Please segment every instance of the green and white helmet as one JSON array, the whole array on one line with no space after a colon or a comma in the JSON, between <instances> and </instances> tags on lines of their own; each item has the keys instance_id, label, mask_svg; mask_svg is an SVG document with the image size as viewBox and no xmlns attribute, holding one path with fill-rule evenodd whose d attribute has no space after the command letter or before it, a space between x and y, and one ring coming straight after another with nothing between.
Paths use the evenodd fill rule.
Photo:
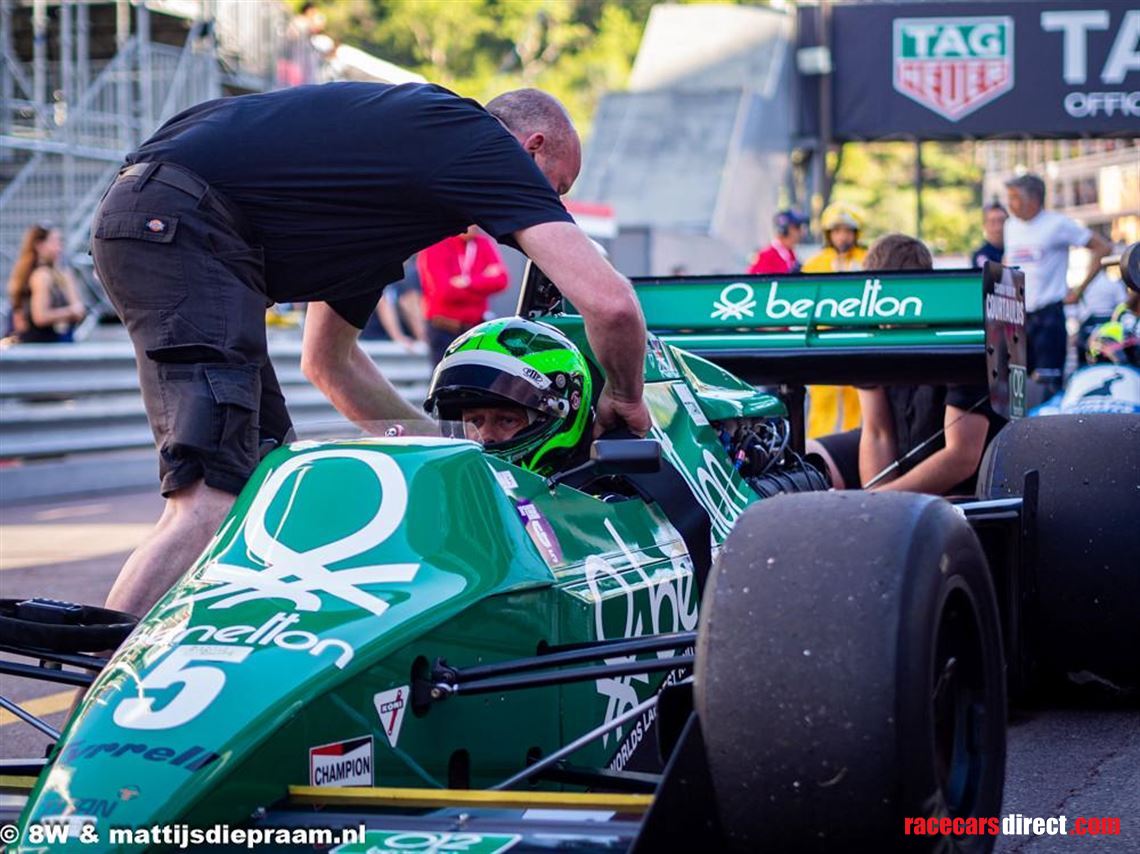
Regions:
<instances>
[{"instance_id":1,"label":"green and white helmet","mask_svg":"<svg viewBox=\"0 0 1140 854\"><path fill-rule=\"evenodd\" d=\"M540 474L549 474L560 461L580 447L591 429L592 382L588 364L576 345L552 326L516 317L489 320L468 331L451 344L435 371L424 406L439 419L458 421L464 408L510 404L527 408L531 423L509 440L484 446L491 453Z\"/></svg>"}]
</instances>

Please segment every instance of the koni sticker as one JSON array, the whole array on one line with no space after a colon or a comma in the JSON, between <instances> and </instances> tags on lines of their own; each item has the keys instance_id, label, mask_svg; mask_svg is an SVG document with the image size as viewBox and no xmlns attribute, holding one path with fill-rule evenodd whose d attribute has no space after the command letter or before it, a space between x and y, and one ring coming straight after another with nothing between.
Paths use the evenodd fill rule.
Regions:
<instances>
[{"instance_id":1,"label":"koni sticker","mask_svg":"<svg viewBox=\"0 0 1140 854\"><path fill-rule=\"evenodd\" d=\"M396 748L404 715L410 695L410 687L405 685L379 693L374 696L374 704L380 719L381 726L391 747Z\"/></svg>"}]
</instances>

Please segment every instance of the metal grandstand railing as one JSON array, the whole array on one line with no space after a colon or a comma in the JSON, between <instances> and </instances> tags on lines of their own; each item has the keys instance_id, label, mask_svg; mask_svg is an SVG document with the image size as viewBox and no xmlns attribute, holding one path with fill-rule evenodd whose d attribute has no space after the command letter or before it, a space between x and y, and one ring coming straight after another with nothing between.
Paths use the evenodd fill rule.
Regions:
<instances>
[{"instance_id":1,"label":"metal grandstand railing","mask_svg":"<svg viewBox=\"0 0 1140 854\"><path fill-rule=\"evenodd\" d=\"M70 346L25 344L0 349L0 461L91 454L104 451L154 447L140 395L134 350L127 340L96 343L90 341ZM327 399L303 377L300 365L301 345L298 333L271 336L268 348L293 419L299 425L341 419ZM366 341L360 346L406 399L418 404L423 401L431 375L431 365L424 353L408 353L402 346L386 341Z\"/></svg>"},{"instance_id":2,"label":"metal grandstand railing","mask_svg":"<svg viewBox=\"0 0 1140 854\"><path fill-rule=\"evenodd\" d=\"M32 155L0 194L0 265L6 272L14 260L24 228L31 223L52 223L64 230L66 250L73 265L82 270L86 262L87 224L105 186L110 181L124 154L164 119L193 104L220 95L220 85L209 27L202 22L192 27L182 48L144 42L133 35L101 70L74 105L60 105L45 123L44 111L28 98L13 98L3 105L6 132L0 139L6 148L28 152ZM16 88L23 91L26 81L15 80Z\"/></svg>"},{"instance_id":3,"label":"metal grandstand railing","mask_svg":"<svg viewBox=\"0 0 1140 854\"><path fill-rule=\"evenodd\" d=\"M106 305L87 256L88 226L95 207L125 154L166 119L191 105L222 95L222 84L256 90L275 86L276 62L289 13L276 0L146 0L130 3L133 12L120 0L114 57L97 59L89 47L90 15L83 5L48 2L56 11L39 19L37 37L54 39L59 46L49 62L43 54L19 56L13 45L14 21L19 9L13 0L0 0L0 223L0 279L6 279L28 224L53 224L63 229L66 257L89 292L88 302ZM169 16L164 27L169 36L171 19L192 22L182 47L151 40L152 12ZM87 324L96 324L100 311L90 313Z\"/></svg>"},{"instance_id":4,"label":"metal grandstand railing","mask_svg":"<svg viewBox=\"0 0 1140 854\"><path fill-rule=\"evenodd\" d=\"M221 96L222 89L259 91L276 87L289 27L289 9L277 0L41 0L0 0L0 283L7 278L26 228L32 223L54 224L63 230L66 257L90 292L88 302L106 304L87 257L88 225L95 208L124 156L168 117L199 102ZM96 6L103 21L98 51L94 26ZM336 78L335 68L323 65L322 80ZM22 55L15 48L17 31L23 32ZM359 79L388 79L372 70ZM324 55L306 41L305 46L324 62ZM97 323L100 311L89 313L87 324ZM176 44L188 25L188 33L181 47ZM6 302L0 294L0 315ZM108 25L114 23L113 42ZM34 37L27 39L29 23Z\"/></svg>"}]
</instances>

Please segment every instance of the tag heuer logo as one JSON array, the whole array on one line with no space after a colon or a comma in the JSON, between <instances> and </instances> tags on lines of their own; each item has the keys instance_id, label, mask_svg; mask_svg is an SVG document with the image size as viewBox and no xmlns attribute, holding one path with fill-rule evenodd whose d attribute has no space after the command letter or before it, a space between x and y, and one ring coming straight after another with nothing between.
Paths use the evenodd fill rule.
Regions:
<instances>
[{"instance_id":1,"label":"tag heuer logo","mask_svg":"<svg viewBox=\"0 0 1140 854\"><path fill-rule=\"evenodd\" d=\"M957 121L1012 89L1014 82L1014 25L1011 16L997 17L947 18L915 18L895 19L893 32L894 88L900 93L916 101L951 121Z\"/></svg>"}]
</instances>

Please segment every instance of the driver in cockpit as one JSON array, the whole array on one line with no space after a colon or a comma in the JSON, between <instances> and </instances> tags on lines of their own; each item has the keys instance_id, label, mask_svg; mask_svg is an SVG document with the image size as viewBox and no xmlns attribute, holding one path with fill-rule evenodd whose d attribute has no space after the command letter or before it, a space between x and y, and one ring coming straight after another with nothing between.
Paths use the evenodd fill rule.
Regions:
<instances>
[{"instance_id":1,"label":"driver in cockpit","mask_svg":"<svg viewBox=\"0 0 1140 854\"><path fill-rule=\"evenodd\" d=\"M424 407L439 421L461 421L467 438L480 442L488 452L545 477L585 458L592 435L592 383L588 364L576 345L555 328L538 322L512 317L488 321L468 331L451 345L434 373Z\"/></svg>"}]
</instances>

